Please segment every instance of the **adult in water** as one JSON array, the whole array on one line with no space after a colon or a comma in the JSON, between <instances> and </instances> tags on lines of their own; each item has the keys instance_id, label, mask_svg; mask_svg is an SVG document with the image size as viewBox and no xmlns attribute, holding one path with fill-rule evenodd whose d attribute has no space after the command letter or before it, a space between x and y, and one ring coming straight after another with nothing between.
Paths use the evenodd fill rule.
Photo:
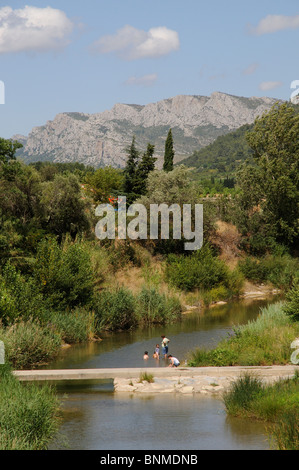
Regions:
<instances>
[{"instance_id":1,"label":"adult in water","mask_svg":"<svg viewBox=\"0 0 299 470\"><path fill-rule=\"evenodd\" d=\"M164 358L167 358L168 350L168 345L170 341L167 337L164 336L166 335L163 335L161 336L162 340L162 353L164 356Z\"/></svg>"}]
</instances>

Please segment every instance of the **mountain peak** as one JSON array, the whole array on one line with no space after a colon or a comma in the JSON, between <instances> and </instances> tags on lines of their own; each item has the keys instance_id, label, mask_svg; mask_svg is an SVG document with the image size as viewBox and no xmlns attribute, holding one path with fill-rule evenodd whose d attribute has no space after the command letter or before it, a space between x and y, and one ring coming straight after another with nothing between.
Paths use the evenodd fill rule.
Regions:
<instances>
[{"instance_id":1,"label":"mountain peak","mask_svg":"<svg viewBox=\"0 0 299 470\"><path fill-rule=\"evenodd\" d=\"M45 125L32 129L26 141L22 138L25 146L19 152L19 156L27 162L42 160L48 160L56 162L78 162L97 167L109 165L116 167L124 167L127 155L125 150L130 144L134 134L139 149L144 150L149 142L155 145L158 167L161 167L164 151L165 142L169 128L172 128L175 149L176 161L180 161L201 148L213 142L218 136L223 135L245 124L251 124L257 116L270 109L278 100L272 98L240 97L216 91L209 97L198 95L179 95L146 105L116 103L111 109L100 113L92 114L77 112L67 112L58 114L53 121L48 121Z\"/></svg>"}]
</instances>

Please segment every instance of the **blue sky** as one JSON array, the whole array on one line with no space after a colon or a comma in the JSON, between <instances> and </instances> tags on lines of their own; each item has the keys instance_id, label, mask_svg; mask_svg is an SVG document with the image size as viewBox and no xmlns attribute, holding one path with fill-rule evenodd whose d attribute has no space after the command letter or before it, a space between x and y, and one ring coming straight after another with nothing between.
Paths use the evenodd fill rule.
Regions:
<instances>
[{"instance_id":1,"label":"blue sky","mask_svg":"<svg viewBox=\"0 0 299 470\"><path fill-rule=\"evenodd\" d=\"M89 113L101 112L112 107L116 103L146 104L181 94L208 95L216 91L242 96L266 96L289 100L292 91L290 87L292 81L299 80L298 44L299 34L299 0L253 0L249 1L223 0L206 1L198 0L82 0L10 1L1 0L0 8L0 80L5 86L5 104L0 104L0 137L8 138L15 134L28 134L32 127L42 125L59 113L75 111Z\"/></svg>"}]
</instances>

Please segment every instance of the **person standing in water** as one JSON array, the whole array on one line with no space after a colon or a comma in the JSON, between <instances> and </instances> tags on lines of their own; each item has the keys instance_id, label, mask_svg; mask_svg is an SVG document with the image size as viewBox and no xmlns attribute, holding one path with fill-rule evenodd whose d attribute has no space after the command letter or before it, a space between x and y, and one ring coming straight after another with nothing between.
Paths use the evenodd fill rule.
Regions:
<instances>
[{"instance_id":1,"label":"person standing in water","mask_svg":"<svg viewBox=\"0 0 299 470\"><path fill-rule=\"evenodd\" d=\"M168 345L170 341L169 339L164 336L166 335L163 335L161 336L162 340L162 353L164 356L164 358L167 358L168 350Z\"/></svg>"}]
</instances>

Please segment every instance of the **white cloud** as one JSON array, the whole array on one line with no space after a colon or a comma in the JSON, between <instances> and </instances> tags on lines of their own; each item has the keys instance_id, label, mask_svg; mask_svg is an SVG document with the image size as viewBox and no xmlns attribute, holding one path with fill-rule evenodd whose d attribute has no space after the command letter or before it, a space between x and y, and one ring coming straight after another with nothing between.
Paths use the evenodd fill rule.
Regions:
<instances>
[{"instance_id":1,"label":"white cloud","mask_svg":"<svg viewBox=\"0 0 299 470\"><path fill-rule=\"evenodd\" d=\"M127 25L122 28L114 35L108 35L101 38L92 45L92 50L101 53L115 53L120 57L126 60L130 60L159 57L166 55L173 51L178 50L180 45L178 33L165 27L161 27L151 28L148 32L141 30L139 30L129 25Z\"/></svg>"},{"instance_id":2,"label":"white cloud","mask_svg":"<svg viewBox=\"0 0 299 470\"><path fill-rule=\"evenodd\" d=\"M149 74L141 77L134 77L136 76L131 77L127 80L126 80L125 84L128 85L148 86L152 86L156 81L158 77L157 74Z\"/></svg>"},{"instance_id":3,"label":"white cloud","mask_svg":"<svg viewBox=\"0 0 299 470\"><path fill-rule=\"evenodd\" d=\"M254 63L250 65L245 69L244 69L242 73L244 74L242 75L252 75L256 71L259 66L259 65L260 64Z\"/></svg>"},{"instance_id":4,"label":"white cloud","mask_svg":"<svg viewBox=\"0 0 299 470\"><path fill-rule=\"evenodd\" d=\"M54 49L58 49L65 46L69 43L67 36L73 31L73 24L63 11L49 7L41 8L26 6L22 9L13 9L8 6L0 8L0 54L7 53L27 51L45 51Z\"/></svg>"},{"instance_id":5,"label":"white cloud","mask_svg":"<svg viewBox=\"0 0 299 470\"><path fill-rule=\"evenodd\" d=\"M264 91L268 91L279 87L283 85L283 83L279 81L270 81L266 82L261 82L259 86L260 90Z\"/></svg>"},{"instance_id":6,"label":"white cloud","mask_svg":"<svg viewBox=\"0 0 299 470\"><path fill-rule=\"evenodd\" d=\"M260 21L256 27L249 27L252 34L260 35L272 33L279 31L290 29L295 29L299 28L299 15L292 16L276 15L268 15Z\"/></svg>"}]
</instances>

